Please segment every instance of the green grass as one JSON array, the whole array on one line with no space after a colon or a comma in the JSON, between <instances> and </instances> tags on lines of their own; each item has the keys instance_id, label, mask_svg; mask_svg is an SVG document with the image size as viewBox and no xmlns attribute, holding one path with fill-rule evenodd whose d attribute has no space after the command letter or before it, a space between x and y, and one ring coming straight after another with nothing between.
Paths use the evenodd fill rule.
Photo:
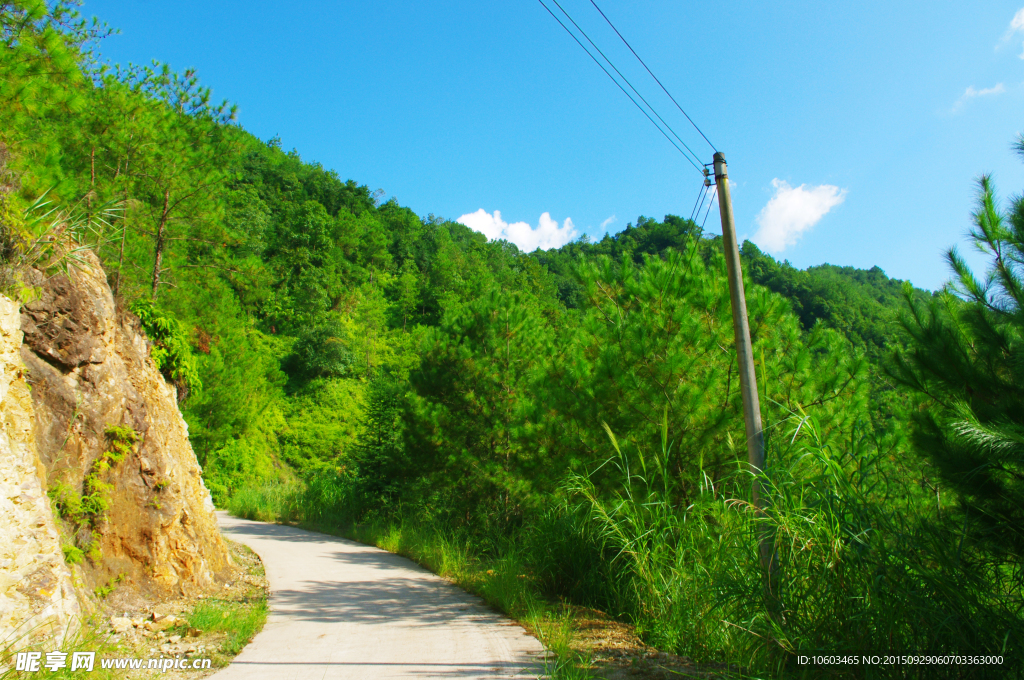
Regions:
<instances>
[{"instance_id":1,"label":"green grass","mask_svg":"<svg viewBox=\"0 0 1024 680\"><path fill-rule=\"evenodd\" d=\"M222 653L227 656L235 656L262 628L267 618L268 610L266 599L261 597L249 601L244 601L209 599L201 600L187 617L187 627L196 628L209 633L226 633L226 640L221 646Z\"/></svg>"},{"instance_id":2,"label":"green grass","mask_svg":"<svg viewBox=\"0 0 1024 680\"><path fill-rule=\"evenodd\" d=\"M619 454L610 464L621 474L620 490L600 496L586 477L576 476L567 484L568 500L561 512L563 537L546 527L543 542L562 548L539 554L548 589L635 623L637 632L650 644L705 662L729 663L757 676L819 678L826 670L796 663L798 655L929 654L1002 654L1004 666L829 667L829 676L857 678L913 677L1000 678L1020 674L1024 626L1019 569L969 549L948 523L934 521L934 510L912 503L913 490L891 480L877 459L819 443L812 424L804 423L804 437L789 451L776 452L777 462L766 470L764 514L721 491L729 485L707 479L685 508L671 502L681 495L659 461L668 459L666 441L661 454L645 461ZM589 556L581 577L587 589L572 589L572 579L557 571L559 563L575 559L572 552ZM758 537L770 537L777 567L775 579L767 580L757 557Z\"/></svg>"},{"instance_id":3,"label":"green grass","mask_svg":"<svg viewBox=\"0 0 1024 680\"><path fill-rule=\"evenodd\" d=\"M107 656L120 656L118 648L111 644L104 633L105 627L98 622L89 620L77 631L58 642L44 643L29 642L33 631L24 631L20 637L0 642L0 680L10 680L43 677L59 679L69 679L87 677L98 680L114 680L121 677L115 670L101 668L100 659ZM15 670L16 657L19 652L42 652L40 671L34 673ZM70 667L73 652L95 652L94 670L88 673L78 670L71 672ZM59 651L67 653L67 667L52 672L42 666L46 659L46 652Z\"/></svg>"},{"instance_id":4,"label":"green grass","mask_svg":"<svg viewBox=\"0 0 1024 680\"><path fill-rule=\"evenodd\" d=\"M591 671L592 665L590 657L573 650L572 643L575 631L574 620L568 608L560 612L552 610L541 615L533 614L527 618L535 634L552 656L545 659L544 672L545 676L554 680L587 680L593 677Z\"/></svg>"},{"instance_id":5,"label":"green grass","mask_svg":"<svg viewBox=\"0 0 1024 680\"><path fill-rule=\"evenodd\" d=\"M301 485L272 482L257 487L249 486L238 490L228 501L227 508L232 515L251 520L270 522L286 522L295 519L298 514L297 500L302 489Z\"/></svg>"},{"instance_id":6,"label":"green grass","mask_svg":"<svg viewBox=\"0 0 1024 680\"><path fill-rule=\"evenodd\" d=\"M113 592L116 588L128 575L123 572L108 580L106 584L96 587L93 592L97 598L105 598Z\"/></svg>"}]
</instances>

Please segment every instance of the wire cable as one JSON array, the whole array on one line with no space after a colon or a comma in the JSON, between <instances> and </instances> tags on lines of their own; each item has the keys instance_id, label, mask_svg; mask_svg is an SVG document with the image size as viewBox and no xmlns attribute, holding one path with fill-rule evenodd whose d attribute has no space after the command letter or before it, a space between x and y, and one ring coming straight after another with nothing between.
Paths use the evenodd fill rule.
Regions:
<instances>
[{"instance_id":1,"label":"wire cable","mask_svg":"<svg viewBox=\"0 0 1024 680\"><path fill-rule=\"evenodd\" d=\"M691 215L690 220L693 221L697 215L696 211L698 203L702 202L704 192L707 190L707 186L702 182L700 190L698 195L698 199L695 203L694 207L691 211Z\"/></svg>"},{"instance_id":2,"label":"wire cable","mask_svg":"<svg viewBox=\"0 0 1024 680\"><path fill-rule=\"evenodd\" d=\"M713 203L717 197L717 185L716 185L710 201L708 204L708 208L701 226L702 231L706 222L711 209Z\"/></svg>"},{"instance_id":3,"label":"wire cable","mask_svg":"<svg viewBox=\"0 0 1024 680\"><path fill-rule=\"evenodd\" d=\"M686 149L692 155L694 159L700 162L700 158L698 154L694 152L657 112L654 108L639 92L585 32L559 3L558 0L552 0L552 1L591 45L611 67L622 80L650 110L658 119Z\"/></svg>"},{"instance_id":4,"label":"wire cable","mask_svg":"<svg viewBox=\"0 0 1024 680\"><path fill-rule=\"evenodd\" d=\"M706 188L703 196L698 207L696 212L695 219L700 219L700 213L703 209L704 205L704 201L710 196L710 191Z\"/></svg>"},{"instance_id":5,"label":"wire cable","mask_svg":"<svg viewBox=\"0 0 1024 680\"><path fill-rule=\"evenodd\" d=\"M630 45L610 20L598 6L594 0L590 0L593 5L615 32L666 94L683 114L695 129L705 140L713 150L717 152L717 149L672 96L661 82Z\"/></svg>"},{"instance_id":6,"label":"wire cable","mask_svg":"<svg viewBox=\"0 0 1024 680\"><path fill-rule=\"evenodd\" d=\"M572 32L550 9L542 0L537 0L542 6L562 27L574 40L594 61L619 88L650 121L699 173L703 176L703 171L701 167L691 159L653 119L633 98L622 86L579 40Z\"/></svg>"}]
</instances>

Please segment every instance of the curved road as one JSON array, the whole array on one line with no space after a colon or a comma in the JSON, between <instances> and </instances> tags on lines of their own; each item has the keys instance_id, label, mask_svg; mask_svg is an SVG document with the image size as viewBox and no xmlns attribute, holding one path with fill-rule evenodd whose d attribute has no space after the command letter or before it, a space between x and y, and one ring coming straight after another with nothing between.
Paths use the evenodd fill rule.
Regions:
<instances>
[{"instance_id":1,"label":"curved road","mask_svg":"<svg viewBox=\"0 0 1024 680\"><path fill-rule=\"evenodd\" d=\"M309 680L385 678L459 678L463 679L532 678L539 674L542 645L518 625L489 609L482 601L405 558L355 542L285 526L243 520L218 511L220 525L225 535L252 548L263 559L270 588L270 613L265 627L229 666L216 674L217 680Z\"/></svg>"}]
</instances>

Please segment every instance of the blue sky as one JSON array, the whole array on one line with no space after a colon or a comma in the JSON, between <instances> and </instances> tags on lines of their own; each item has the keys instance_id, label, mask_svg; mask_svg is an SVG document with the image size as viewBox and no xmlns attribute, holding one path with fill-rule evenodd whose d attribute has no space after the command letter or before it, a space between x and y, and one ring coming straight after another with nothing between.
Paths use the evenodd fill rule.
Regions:
<instances>
[{"instance_id":1,"label":"blue sky","mask_svg":"<svg viewBox=\"0 0 1024 680\"><path fill-rule=\"evenodd\" d=\"M100 49L114 63L164 61L179 70L194 66L216 97L239 104L241 125L264 140L279 135L285 148L389 195L418 212L462 220L491 235L503 234L527 246L556 245L568 236L619 231L639 216L690 215L702 178L564 32L536 0L327 2L87 0L83 10L122 30ZM979 174L992 173L1003 198L1024 188L1024 164L1009 148L1024 126L1024 0L985 2L729 3L599 0L600 6L729 162L738 233L800 268L825 262L867 268L878 264L889 275L935 289L948 277L941 253L952 244L965 244ZM643 70L587 0L558 1L706 163L713 153ZM708 231L720 231L716 208L707 222Z\"/></svg>"}]
</instances>

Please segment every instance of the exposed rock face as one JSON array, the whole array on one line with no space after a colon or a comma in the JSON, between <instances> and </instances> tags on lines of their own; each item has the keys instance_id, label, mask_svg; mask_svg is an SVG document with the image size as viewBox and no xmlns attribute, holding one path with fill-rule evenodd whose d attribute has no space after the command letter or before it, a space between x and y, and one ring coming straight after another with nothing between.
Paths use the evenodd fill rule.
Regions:
<instances>
[{"instance_id":1,"label":"exposed rock face","mask_svg":"<svg viewBox=\"0 0 1024 680\"><path fill-rule=\"evenodd\" d=\"M39 455L51 483L61 481L81 491L83 479L94 471L94 462L112 447L106 431L112 426L129 427L141 436L131 453L99 475L101 480L112 485L106 519L94 523L103 559L84 561L82 573L89 589L104 585L121 573L141 594L162 595L204 588L229 569L229 554L220 536L210 495L203 482L174 393L149 356L149 345L134 316L117 308L98 261L89 253L90 267L76 271L70 280L62 275L40 282L41 298L22 307L21 324L26 338L20 353L27 367L36 413L36 436Z\"/></svg>"},{"instance_id":2,"label":"exposed rock face","mask_svg":"<svg viewBox=\"0 0 1024 680\"><path fill-rule=\"evenodd\" d=\"M46 493L46 472L38 459L33 431L35 419L31 394L24 378L20 349L22 342L17 303L0 295L0 648L9 645L19 647L43 637L53 636L59 639L79 621L81 612L70 571L65 565L58 533Z\"/></svg>"}]
</instances>

